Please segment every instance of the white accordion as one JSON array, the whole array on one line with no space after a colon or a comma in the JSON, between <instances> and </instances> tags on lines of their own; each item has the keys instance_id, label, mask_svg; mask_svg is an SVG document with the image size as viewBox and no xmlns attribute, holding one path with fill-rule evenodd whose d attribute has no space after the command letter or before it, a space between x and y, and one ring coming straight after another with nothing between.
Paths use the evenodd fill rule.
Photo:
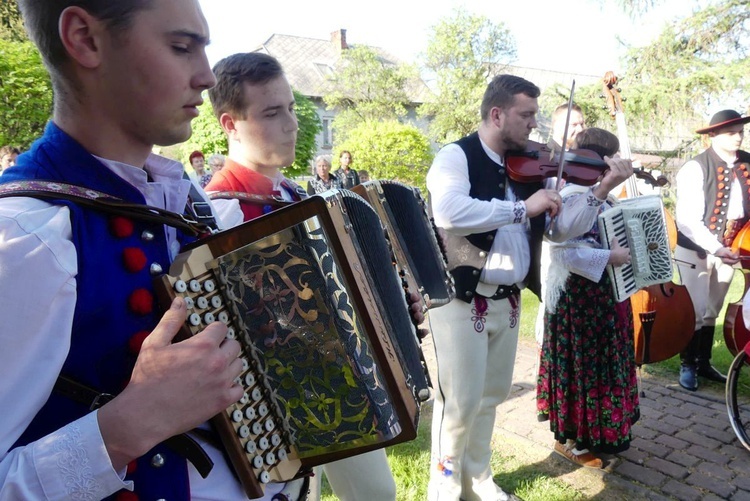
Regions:
<instances>
[{"instance_id":1,"label":"white accordion","mask_svg":"<svg viewBox=\"0 0 750 501\"><path fill-rule=\"evenodd\" d=\"M615 298L618 302L623 301L642 288L671 281L673 277L673 265L662 201L659 195L648 195L622 200L618 205L601 213L598 218L599 229L603 246L608 249L613 238L623 247L629 248L631 252L631 263L617 267L608 264L607 270L613 286Z\"/></svg>"}]
</instances>

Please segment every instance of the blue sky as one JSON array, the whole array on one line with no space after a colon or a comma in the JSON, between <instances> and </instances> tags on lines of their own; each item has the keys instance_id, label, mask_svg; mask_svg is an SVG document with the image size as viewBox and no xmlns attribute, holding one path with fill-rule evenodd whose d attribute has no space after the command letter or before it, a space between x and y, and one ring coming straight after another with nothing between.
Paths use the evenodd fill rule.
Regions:
<instances>
[{"instance_id":1,"label":"blue sky","mask_svg":"<svg viewBox=\"0 0 750 501\"><path fill-rule=\"evenodd\" d=\"M260 2L256 0L199 0L210 25L212 42L208 52L211 64L232 53L251 50L275 33L323 39L327 39L331 32L341 28L346 29L349 43L377 46L387 49L403 59L413 62L426 47L431 27L461 6L472 13L486 16L496 22L503 21L516 38L518 53L517 65L602 76L607 70L620 71L619 59L622 52L618 37L633 45L644 45L659 33L667 21L689 15L696 5L707 0L663 0L661 6L634 22L614 5L613 0L498 0L494 1L480 0L378 0L374 2L363 2L356 0L276 0Z\"/></svg>"}]
</instances>

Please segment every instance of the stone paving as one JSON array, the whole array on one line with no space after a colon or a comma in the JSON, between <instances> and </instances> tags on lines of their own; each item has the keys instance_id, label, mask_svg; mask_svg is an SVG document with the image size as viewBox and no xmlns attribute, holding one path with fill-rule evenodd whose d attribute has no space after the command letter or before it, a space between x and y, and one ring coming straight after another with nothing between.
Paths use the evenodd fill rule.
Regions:
<instances>
[{"instance_id":1,"label":"stone paving","mask_svg":"<svg viewBox=\"0 0 750 501\"><path fill-rule=\"evenodd\" d=\"M703 383L699 391L694 393L685 391L674 381L659 378L645 372L641 374L641 419L633 428L633 439L629 450L616 456L604 470L580 470L606 476L606 483L633 494L628 498L654 500L677 499L682 501L713 500L750 501L750 452L740 444L731 428L724 399L723 386L713 383ZM535 410L536 346L519 342L514 373L514 383L510 397L498 409L495 433L499 440L506 436L524 440L530 446L552 451L552 436L547 423L537 422ZM429 370L435 375L433 346L428 336L423 345ZM595 497L604 500L609 499L606 491Z\"/></svg>"}]
</instances>

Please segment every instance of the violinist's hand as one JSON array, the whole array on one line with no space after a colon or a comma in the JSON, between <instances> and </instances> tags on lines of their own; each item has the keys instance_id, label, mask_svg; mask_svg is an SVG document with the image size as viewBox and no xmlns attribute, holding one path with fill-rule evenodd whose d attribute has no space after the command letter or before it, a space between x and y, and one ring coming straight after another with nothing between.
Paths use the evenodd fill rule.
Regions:
<instances>
[{"instance_id":1,"label":"violinist's hand","mask_svg":"<svg viewBox=\"0 0 750 501\"><path fill-rule=\"evenodd\" d=\"M739 262L739 258L738 254L733 252L730 248L726 247L722 247L714 253L715 256L721 258L722 262L729 265L733 265Z\"/></svg>"},{"instance_id":2,"label":"violinist's hand","mask_svg":"<svg viewBox=\"0 0 750 501\"><path fill-rule=\"evenodd\" d=\"M610 253L608 261L608 264L618 267L627 264L631 261L630 249L625 247L620 246L620 245L616 238L613 238L610 244Z\"/></svg>"},{"instance_id":3,"label":"violinist's hand","mask_svg":"<svg viewBox=\"0 0 750 501\"><path fill-rule=\"evenodd\" d=\"M598 199L602 200L606 198L610 191L630 177L633 173L633 166L631 160L618 157L609 157L605 156L604 160L608 166L608 169L605 173L600 183L594 189L594 194Z\"/></svg>"},{"instance_id":4,"label":"violinist's hand","mask_svg":"<svg viewBox=\"0 0 750 501\"><path fill-rule=\"evenodd\" d=\"M526 209L528 218L531 218L548 211L552 218L559 212L562 204L562 198L556 190L543 189L538 191L525 200Z\"/></svg>"}]
</instances>

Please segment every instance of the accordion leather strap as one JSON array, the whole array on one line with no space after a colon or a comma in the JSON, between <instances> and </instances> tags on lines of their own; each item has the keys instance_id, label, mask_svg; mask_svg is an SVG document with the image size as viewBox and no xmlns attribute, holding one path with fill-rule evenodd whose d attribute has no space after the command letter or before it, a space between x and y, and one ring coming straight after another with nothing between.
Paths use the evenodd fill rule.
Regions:
<instances>
[{"instance_id":1,"label":"accordion leather strap","mask_svg":"<svg viewBox=\"0 0 750 501\"><path fill-rule=\"evenodd\" d=\"M282 197L273 195L264 195L235 191L219 191L209 193L208 195L210 199L236 199L244 202L262 205L271 205L275 207L280 207L289 205L295 202L285 201Z\"/></svg>"},{"instance_id":2,"label":"accordion leather strap","mask_svg":"<svg viewBox=\"0 0 750 501\"><path fill-rule=\"evenodd\" d=\"M102 406L114 398L113 394L103 393L60 374L54 386L54 391L60 395L87 406L92 411ZM205 451L192 437L184 433L169 438L163 442L169 449L190 461L203 478L207 477L213 467L213 462Z\"/></svg>"},{"instance_id":3,"label":"accordion leather strap","mask_svg":"<svg viewBox=\"0 0 750 501\"><path fill-rule=\"evenodd\" d=\"M28 197L46 200L66 200L74 202L82 206L108 213L159 224L164 224L178 229L190 235L200 237L212 234L212 229L209 225L195 221L181 214L149 205L128 203L119 198L106 193L71 184L38 180L33 181L16 181L0 185L0 198L13 197Z\"/></svg>"}]
</instances>

